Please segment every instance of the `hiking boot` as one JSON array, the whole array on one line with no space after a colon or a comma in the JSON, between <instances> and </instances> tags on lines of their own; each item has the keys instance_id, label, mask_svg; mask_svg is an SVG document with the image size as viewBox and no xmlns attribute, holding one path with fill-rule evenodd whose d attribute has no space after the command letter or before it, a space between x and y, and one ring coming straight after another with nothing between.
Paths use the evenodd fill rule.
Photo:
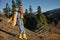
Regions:
<instances>
[{"instance_id":1,"label":"hiking boot","mask_svg":"<svg viewBox=\"0 0 60 40\"><path fill-rule=\"evenodd\" d=\"M26 34L23 34L23 38L26 39L27 39L27 38Z\"/></svg>"}]
</instances>

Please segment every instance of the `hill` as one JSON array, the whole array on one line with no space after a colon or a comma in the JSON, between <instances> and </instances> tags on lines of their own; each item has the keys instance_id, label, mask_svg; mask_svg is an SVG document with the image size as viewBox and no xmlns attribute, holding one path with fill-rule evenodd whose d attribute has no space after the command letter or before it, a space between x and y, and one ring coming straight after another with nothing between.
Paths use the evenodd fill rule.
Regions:
<instances>
[{"instance_id":1,"label":"hill","mask_svg":"<svg viewBox=\"0 0 60 40\"><path fill-rule=\"evenodd\" d=\"M26 28L25 28L27 35L28 39L27 40L60 40L60 30L59 32L60 29L54 26L56 25L53 24L49 24L48 27L49 27L49 31L43 32L43 28L41 31L40 28L35 31L37 32L34 32ZM7 23L8 18L4 17L6 16L1 16L0 19L1 19L0 24L0 40L24 40L26 39L19 39L18 37L19 33L19 29L17 25L16 26L12 26L11 23ZM60 26L60 21L59 24L56 26Z\"/></svg>"}]
</instances>

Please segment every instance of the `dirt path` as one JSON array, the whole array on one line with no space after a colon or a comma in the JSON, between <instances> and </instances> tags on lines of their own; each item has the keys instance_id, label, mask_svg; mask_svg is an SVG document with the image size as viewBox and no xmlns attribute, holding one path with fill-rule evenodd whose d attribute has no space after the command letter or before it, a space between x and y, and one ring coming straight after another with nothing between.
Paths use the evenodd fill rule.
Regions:
<instances>
[{"instance_id":1,"label":"dirt path","mask_svg":"<svg viewBox=\"0 0 60 40\"><path fill-rule=\"evenodd\" d=\"M4 17L2 17L2 21L0 21L0 40L23 40L21 39L18 38L19 33L19 29L18 26L12 26L11 23L7 23L8 18ZM50 29L51 29L50 32L45 32L44 34L40 32L42 31L40 31L36 32L38 33L33 32L28 29L25 28L27 35L28 39L26 40L60 40L60 29L58 29L55 27L52 26L54 25L49 25ZM24 40L26 39L22 39Z\"/></svg>"}]
</instances>

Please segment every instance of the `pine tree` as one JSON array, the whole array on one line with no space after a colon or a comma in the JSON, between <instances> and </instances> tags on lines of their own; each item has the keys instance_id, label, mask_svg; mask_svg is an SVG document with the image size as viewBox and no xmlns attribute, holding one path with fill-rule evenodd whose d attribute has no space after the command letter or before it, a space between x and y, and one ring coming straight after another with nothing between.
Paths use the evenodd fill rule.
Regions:
<instances>
[{"instance_id":1,"label":"pine tree","mask_svg":"<svg viewBox=\"0 0 60 40\"><path fill-rule=\"evenodd\" d=\"M10 11L11 11L8 3L7 2L6 6L7 7L2 10L4 11L6 16L9 17L10 17Z\"/></svg>"},{"instance_id":2,"label":"pine tree","mask_svg":"<svg viewBox=\"0 0 60 40\"><path fill-rule=\"evenodd\" d=\"M3 8L4 13L6 14L6 8Z\"/></svg>"},{"instance_id":3,"label":"pine tree","mask_svg":"<svg viewBox=\"0 0 60 40\"><path fill-rule=\"evenodd\" d=\"M14 0L12 0L12 12L15 11L16 11L16 4Z\"/></svg>"},{"instance_id":4,"label":"pine tree","mask_svg":"<svg viewBox=\"0 0 60 40\"><path fill-rule=\"evenodd\" d=\"M40 19L41 9L40 5L39 7L38 5L37 12L37 18Z\"/></svg>"},{"instance_id":5,"label":"pine tree","mask_svg":"<svg viewBox=\"0 0 60 40\"><path fill-rule=\"evenodd\" d=\"M25 22L28 17L28 10L26 8L25 11L24 16L25 20Z\"/></svg>"},{"instance_id":6,"label":"pine tree","mask_svg":"<svg viewBox=\"0 0 60 40\"><path fill-rule=\"evenodd\" d=\"M22 4L21 0L16 0L17 8L18 8L22 5L21 2Z\"/></svg>"},{"instance_id":7,"label":"pine tree","mask_svg":"<svg viewBox=\"0 0 60 40\"><path fill-rule=\"evenodd\" d=\"M47 20L45 16L41 11L41 7L39 6L38 5L37 12L37 16L36 14L38 22L37 26L40 27L44 26L44 29L47 29Z\"/></svg>"},{"instance_id":8,"label":"pine tree","mask_svg":"<svg viewBox=\"0 0 60 40\"><path fill-rule=\"evenodd\" d=\"M28 12L28 11L29 10L25 9L25 13L27 16Z\"/></svg>"},{"instance_id":9,"label":"pine tree","mask_svg":"<svg viewBox=\"0 0 60 40\"><path fill-rule=\"evenodd\" d=\"M32 11L32 6L30 4L29 8L29 12L32 13L33 9Z\"/></svg>"},{"instance_id":10,"label":"pine tree","mask_svg":"<svg viewBox=\"0 0 60 40\"><path fill-rule=\"evenodd\" d=\"M38 15L39 14L41 13L41 8L42 7L38 6L37 11Z\"/></svg>"}]
</instances>

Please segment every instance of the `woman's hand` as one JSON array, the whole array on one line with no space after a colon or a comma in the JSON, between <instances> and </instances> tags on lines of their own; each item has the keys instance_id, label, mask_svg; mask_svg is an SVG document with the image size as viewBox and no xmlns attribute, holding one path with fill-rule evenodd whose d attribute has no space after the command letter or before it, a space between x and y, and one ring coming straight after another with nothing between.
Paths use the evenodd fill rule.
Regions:
<instances>
[{"instance_id":1,"label":"woman's hand","mask_svg":"<svg viewBox=\"0 0 60 40\"><path fill-rule=\"evenodd\" d=\"M24 19L23 14L21 15L21 19Z\"/></svg>"}]
</instances>

